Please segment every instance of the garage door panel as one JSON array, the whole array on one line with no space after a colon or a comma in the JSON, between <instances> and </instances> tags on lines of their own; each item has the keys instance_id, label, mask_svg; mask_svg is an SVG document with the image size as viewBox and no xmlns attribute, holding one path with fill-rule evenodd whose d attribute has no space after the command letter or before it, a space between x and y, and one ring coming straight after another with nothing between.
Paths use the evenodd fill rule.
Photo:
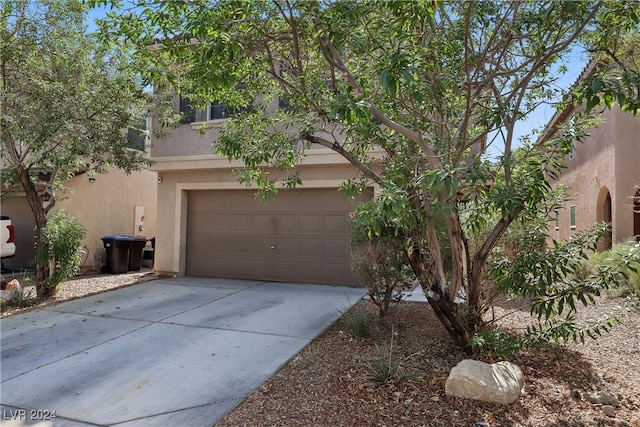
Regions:
<instances>
[{"instance_id":1,"label":"garage door panel","mask_svg":"<svg viewBox=\"0 0 640 427\"><path fill-rule=\"evenodd\" d=\"M342 263L338 263L334 264L326 263L323 267L323 279L328 282L339 282L347 279L350 275L349 268Z\"/></svg>"},{"instance_id":2,"label":"garage door panel","mask_svg":"<svg viewBox=\"0 0 640 427\"><path fill-rule=\"evenodd\" d=\"M251 230L255 232L268 232L273 226L273 219L271 215L265 214L254 214L252 220L252 226Z\"/></svg>"},{"instance_id":3,"label":"garage door panel","mask_svg":"<svg viewBox=\"0 0 640 427\"><path fill-rule=\"evenodd\" d=\"M276 233L285 233L287 234L292 233L296 233L299 227L298 224L298 218L296 214L276 214L275 217L275 228L273 231Z\"/></svg>"},{"instance_id":4,"label":"garage door panel","mask_svg":"<svg viewBox=\"0 0 640 427\"><path fill-rule=\"evenodd\" d=\"M322 251L322 240L317 239L302 238L298 240L298 248L300 257L317 257Z\"/></svg>"},{"instance_id":5,"label":"garage door panel","mask_svg":"<svg viewBox=\"0 0 640 427\"><path fill-rule=\"evenodd\" d=\"M274 268L274 278L280 281L297 281L299 276L298 268L299 268L298 263L293 262L281 261L275 263Z\"/></svg>"},{"instance_id":6,"label":"garage door panel","mask_svg":"<svg viewBox=\"0 0 640 427\"><path fill-rule=\"evenodd\" d=\"M346 215L331 214L323 215L323 231L326 233L336 233L341 235L345 233L348 229L348 219Z\"/></svg>"},{"instance_id":7,"label":"garage door panel","mask_svg":"<svg viewBox=\"0 0 640 427\"><path fill-rule=\"evenodd\" d=\"M289 258L299 256L299 243L298 239L292 238L278 238L273 240L273 249L269 249L275 251L274 256L279 257L285 256Z\"/></svg>"},{"instance_id":8,"label":"garage door panel","mask_svg":"<svg viewBox=\"0 0 640 427\"><path fill-rule=\"evenodd\" d=\"M232 254L237 257L249 256L253 257L257 255L268 256L268 253L271 249L272 243L270 238L262 236L225 236L225 240L221 244L228 254Z\"/></svg>"},{"instance_id":9,"label":"garage door panel","mask_svg":"<svg viewBox=\"0 0 640 427\"><path fill-rule=\"evenodd\" d=\"M234 232L239 232L243 233L251 232L251 225L253 220L252 215L248 214L237 214L233 215L229 215L232 220L230 227L226 230L234 230Z\"/></svg>"},{"instance_id":10,"label":"garage door panel","mask_svg":"<svg viewBox=\"0 0 640 427\"><path fill-rule=\"evenodd\" d=\"M189 274L194 276L209 277L212 270L220 272L217 277L234 278L253 278L253 275L247 273L246 261L232 258L208 258L206 259L198 259L190 267ZM270 268L270 262L267 260L254 259L252 263L252 270L257 271L268 271Z\"/></svg>"},{"instance_id":11,"label":"garage door panel","mask_svg":"<svg viewBox=\"0 0 640 427\"><path fill-rule=\"evenodd\" d=\"M193 234L194 233L208 232L210 227L208 219L208 215L200 213L193 213L191 217L193 225L190 230Z\"/></svg>"},{"instance_id":12,"label":"garage door panel","mask_svg":"<svg viewBox=\"0 0 640 427\"><path fill-rule=\"evenodd\" d=\"M331 240L327 239L322 242L322 254L326 257L338 257L340 258L349 256L349 248L345 244L344 240Z\"/></svg>"},{"instance_id":13,"label":"garage door panel","mask_svg":"<svg viewBox=\"0 0 640 427\"><path fill-rule=\"evenodd\" d=\"M297 231L298 227L297 215L277 213L275 214L254 215L253 222L253 230L259 232L267 232L270 234L279 234L294 233Z\"/></svg>"},{"instance_id":14,"label":"garage door panel","mask_svg":"<svg viewBox=\"0 0 640 427\"><path fill-rule=\"evenodd\" d=\"M235 229L236 220L233 215L228 214L208 213L199 213L195 221L202 221L207 223L206 230L212 232L223 232Z\"/></svg>"},{"instance_id":15,"label":"garage door panel","mask_svg":"<svg viewBox=\"0 0 640 427\"><path fill-rule=\"evenodd\" d=\"M190 238L191 251L192 255L197 255L204 252L208 251L212 249L211 244L212 243L208 237L208 233L191 233Z\"/></svg>"},{"instance_id":16,"label":"garage door panel","mask_svg":"<svg viewBox=\"0 0 640 427\"><path fill-rule=\"evenodd\" d=\"M323 276L323 265L316 262L309 261L307 262L300 262L298 265L298 272L299 278L297 281L305 283L318 283L320 284L325 282L321 280Z\"/></svg>"},{"instance_id":17,"label":"garage door panel","mask_svg":"<svg viewBox=\"0 0 640 427\"><path fill-rule=\"evenodd\" d=\"M312 232L321 233L322 231L322 216L318 214L298 214L299 227L299 231L302 233Z\"/></svg>"},{"instance_id":18,"label":"garage door panel","mask_svg":"<svg viewBox=\"0 0 640 427\"><path fill-rule=\"evenodd\" d=\"M188 196L186 273L190 275L314 283L341 284L357 284L357 279L350 269L349 250L349 212L354 211L356 203L334 189L303 189L292 191L283 191L273 200L266 204L256 199L251 190L219 190L191 191ZM371 198L370 192L360 199L367 200Z\"/></svg>"}]
</instances>

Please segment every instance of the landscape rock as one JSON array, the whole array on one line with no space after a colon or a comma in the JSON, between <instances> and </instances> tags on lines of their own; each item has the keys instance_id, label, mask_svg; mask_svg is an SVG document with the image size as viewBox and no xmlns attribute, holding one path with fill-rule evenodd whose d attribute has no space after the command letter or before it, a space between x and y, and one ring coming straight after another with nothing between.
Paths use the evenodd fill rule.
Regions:
<instances>
[{"instance_id":1,"label":"landscape rock","mask_svg":"<svg viewBox=\"0 0 640 427\"><path fill-rule=\"evenodd\" d=\"M22 288L18 280L14 279L10 281L3 280L1 281L0 290L0 298L4 300L8 300L12 298L12 297L15 292L20 292Z\"/></svg>"},{"instance_id":2,"label":"landscape rock","mask_svg":"<svg viewBox=\"0 0 640 427\"><path fill-rule=\"evenodd\" d=\"M2 280L1 285L1 290L11 291L14 290L21 290L21 286L18 280L14 279L10 281Z\"/></svg>"},{"instance_id":3,"label":"landscape rock","mask_svg":"<svg viewBox=\"0 0 640 427\"><path fill-rule=\"evenodd\" d=\"M586 393L586 398L590 403L595 404L610 405L616 407L620 405L619 399L612 393L607 391L597 391L591 392Z\"/></svg>"},{"instance_id":4,"label":"landscape rock","mask_svg":"<svg viewBox=\"0 0 640 427\"><path fill-rule=\"evenodd\" d=\"M524 384L524 375L518 366L506 361L490 364L474 360L466 359L457 364L451 371L445 385L445 391L448 396L465 398L508 405L516 401L519 397Z\"/></svg>"},{"instance_id":5,"label":"landscape rock","mask_svg":"<svg viewBox=\"0 0 640 427\"><path fill-rule=\"evenodd\" d=\"M602 408L603 412L609 417L615 417L616 415L614 406L610 405L603 405Z\"/></svg>"}]
</instances>

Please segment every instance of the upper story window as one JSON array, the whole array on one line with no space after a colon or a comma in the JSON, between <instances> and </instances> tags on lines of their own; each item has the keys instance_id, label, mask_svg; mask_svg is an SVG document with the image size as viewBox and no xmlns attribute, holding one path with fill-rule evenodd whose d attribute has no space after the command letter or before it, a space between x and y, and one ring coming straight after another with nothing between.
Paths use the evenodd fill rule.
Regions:
<instances>
[{"instance_id":1,"label":"upper story window","mask_svg":"<svg viewBox=\"0 0 640 427\"><path fill-rule=\"evenodd\" d=\"M559 240L560 232L560 215L559 210L555 210L555 236L555 240Z\"/></svg>"},{"instance_id":2,"label":"upper story window","mask_svg":"<svg viewBox=\"0 0 640 427\"><path fill-rule=\"evenodd\" d=\"M240 113L247 113L251 111L251 104L244 107L233 109L226 105L216 102L212 102L207 109L207 120L219 120L226 119Z\"/></svg>"},{"instance_id":3,"label":"upper story window","mask_svg":"<svg viewBox=\"0 0 640 427\"><path fill-rule=\"evenodd\" d=\"M217 102L212 102L203 110L192 106L188 98L180 96L179 102L180 104L180 113L182 114L181 123L185 124L197 122L209 121L224 120L237 114L250 112L252 108L252 104L239 108L232 108L224 104Z\"/></svg>"},{"instance_id":4,"label":"upper story window","mask_svg":"<svg viewBox=\"0 0 640 427\"><path fill-rule=\"evenodd\" d=\"M570 206L570 235L573 239L576 233L576 206L574 206L576 205Z\"/></svg>"},{"instance_id":5,"label":"upper story window","mask_svg":"<svg viewBox=\"0 0 640 427\"><path fill-rule=\"evenodd\" d=\"M196 108L192 107L188 98L181 96L179 98L179 106L180 110L179 110L182 115L181 122L183 124L191 123L196 121Z\"/></svg>"}]
</instances>

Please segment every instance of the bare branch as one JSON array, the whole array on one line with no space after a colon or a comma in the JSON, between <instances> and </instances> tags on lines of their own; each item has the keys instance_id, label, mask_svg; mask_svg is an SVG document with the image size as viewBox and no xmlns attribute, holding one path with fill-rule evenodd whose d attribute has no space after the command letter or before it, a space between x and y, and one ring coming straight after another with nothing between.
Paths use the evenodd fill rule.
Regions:
<instances>
[{"instance_id":1,"label":"bare branch","mask_svg":"<svg viewBox=\"0 0 640 427\"><path fill-rule=\"evenodd\" d=\"M302 138L312 143L315 143L330 149L341 155L343 157L362 172L367 177L383 187L384 184L382 178L369 167L358 159L350 152L342 147L339 143L330 141L314 135L302 135Z\"/></svg>"}]
</instances>

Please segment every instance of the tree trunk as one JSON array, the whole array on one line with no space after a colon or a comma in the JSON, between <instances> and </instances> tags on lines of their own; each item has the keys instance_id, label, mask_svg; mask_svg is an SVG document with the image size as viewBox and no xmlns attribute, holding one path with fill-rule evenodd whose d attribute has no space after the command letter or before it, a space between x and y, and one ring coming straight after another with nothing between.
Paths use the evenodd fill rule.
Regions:
<instances>
[{"instance_id":1,"label":"tree trunk","mask_svg":"<svg viewBox=\"0 0 640 427\"><path fill-rule=\"evenodd\" d=\"M458 305L448 298L446 293L438 298L426 297L438 318L452 337L458 346L464 350L468 354L472 354L472 349L469 343L474 331L470 323L458 309Z\"/></svg>"},{"instance_id":2,"label":"tree trunk","mask_svg":"<svg viewBox=\"0 0 640 427\"><path fill-rule=\"evenodd\" d=\"M39 258L43 248L42 231L47 222L47 216L45 207L43 207L41 199L36 187L32 180L27 169L21 164L17 166L18 177L26 194L26 198L34 215L36 226L35 246L36 252L36 292L38 298L48 298L55 295L56 287L49 287L45 281L48 271L48 265Z\"/></svg>"},{"instance_id":3,"label":"tree trunk","mask_svg":"<svg viewBox=\"0 0 640 427\"><path fill-rule=\"evenodd\" d=\"M424 291L427 295L427 299L434 312L446 330L454 340L458 346L466 352L470 354L472 350L469 343L474 331L472 325L458 309L458 305L452 300L439 284L437 279L439 275L434 265L427 265L429 258L424 255L418 244L413 244L407 251L409 262ZM417 243L418 237L416 234L416 229L411 232L413 238Z\"/></svg>"}]
</instances>

